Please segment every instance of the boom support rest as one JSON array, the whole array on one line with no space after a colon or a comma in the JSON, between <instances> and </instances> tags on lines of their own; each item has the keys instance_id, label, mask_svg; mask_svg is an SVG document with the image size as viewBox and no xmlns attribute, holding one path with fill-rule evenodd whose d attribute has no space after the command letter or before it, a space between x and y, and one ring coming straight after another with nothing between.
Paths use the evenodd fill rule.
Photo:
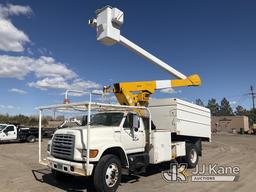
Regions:
<instances>
[{"instance_id":1,"label":"boom support rest","mask_svg":"<svg viewBox=\"0 0 256 192\"><path fill-rule=\"evenodd\" d=\"M147 106L148 104L149 99L150 95L155 93L155 90L170 88L174 87L195 86L200 86L201 84L201 80L199 76L200 75L195 74L190 76L185 79L166 80L154 81L132 82L123 82L114 84L114 88L108 87L104 87L103 92L107 93L108 92L114 93L118 101L121 105L138 106Z\"/></svg>"}]
</instances>

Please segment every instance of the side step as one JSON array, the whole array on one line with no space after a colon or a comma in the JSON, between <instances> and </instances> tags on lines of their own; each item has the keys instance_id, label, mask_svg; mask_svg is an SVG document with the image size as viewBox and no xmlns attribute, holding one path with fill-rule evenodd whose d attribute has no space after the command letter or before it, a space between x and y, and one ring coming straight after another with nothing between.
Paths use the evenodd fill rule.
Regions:
<instances>
[{"instance_id":1,"label":"side step","mask_svg":"<svg viewBox=\"0 0 256 192\"><path fill-rule=\"evenodd\" d=\"M134 174L138 174L143 173L146 171L146 168L149 164L149 157L148 153L138 153L140 154L136 154L128 155L129 165L130 165L129 167L129 171Z\"/></svg>"}]
</instances>

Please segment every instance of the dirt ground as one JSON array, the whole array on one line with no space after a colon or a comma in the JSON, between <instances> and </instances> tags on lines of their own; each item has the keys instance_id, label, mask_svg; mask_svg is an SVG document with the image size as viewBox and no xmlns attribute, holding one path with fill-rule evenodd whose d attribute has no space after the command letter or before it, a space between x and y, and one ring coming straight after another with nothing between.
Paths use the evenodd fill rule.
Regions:
<instances>
[{"instance_id":1,"label":"dirt ground","mask_svg":"<svg viewBox=\"0 0 256 192\"><path fill-rule=\"evenodd\" d=\"M203 156L200 160L199 164L206 163L216 163L219 165L225 165L240 166L240 179L236 182L224 182L198 183L194 182L182 183L166 183L161 176L161 172L164 168L164 166L158 166L152 167L147 175L133 176L126 176L122 178L122 182L119 188L119 192L132 191L152 191L163 192L168 191L183 192L188 191L192 192L219 191L252 191L256 185L256 173L255 169L256 161L256 136L238 135L213 135L212 142L203 144ZM70 181L62 182L57 182L51 175L50 170L38 164L38 143L31 144L29 143L14 143L10 144L0 144L0 171L1 175L0 182L0 192L48 192L71 191L75 192L86 191L94 191L90 179L79 177L74 178ZM46 146L47 141L44 141L44 149Z\"/></svg>"}]
</instances>

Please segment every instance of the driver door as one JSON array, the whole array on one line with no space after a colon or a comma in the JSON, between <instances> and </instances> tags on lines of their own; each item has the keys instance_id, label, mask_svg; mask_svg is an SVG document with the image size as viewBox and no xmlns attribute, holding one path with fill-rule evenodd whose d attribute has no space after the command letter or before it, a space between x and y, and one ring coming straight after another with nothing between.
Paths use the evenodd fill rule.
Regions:
<instances>
[{"instance_id":1,"label":"driver door","mask_svg":"<svg viewBox=\"0 0 256 192\"><path fill-rule=\"evenodd\" d=\"M17 138L17 134L15 129L13 125L9 125L11 126L7 126L2 132L1 135L1 139L4 140L13 140Z\"/></svg>"},{"instance_id":2,"label":"driver door","mask_svg":"<svg viewBox=\"0 0 256 192\"><path fill-rule=\"evenodd\" d=\"M129 153L145 152L145 132L142 120L142 118L138 117L139 124L138 128L133 128L129 122L129 117L128 119L129 114L128 114L125 119L121 133L121 141L123 146L129 155ZM129 115L133 115L135 114L131 114Z\"/></svg>"}]
</instances>

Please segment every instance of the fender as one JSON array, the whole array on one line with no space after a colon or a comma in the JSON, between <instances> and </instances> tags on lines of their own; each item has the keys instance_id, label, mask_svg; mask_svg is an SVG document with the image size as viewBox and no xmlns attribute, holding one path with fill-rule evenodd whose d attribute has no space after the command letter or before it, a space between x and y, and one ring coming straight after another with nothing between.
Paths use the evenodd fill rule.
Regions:
<instances>
[{"instance_id":1,"label":"fender","mask_svg":"<svg viewBox=\"0 0 256 192\"><path fill-rule=\"evenodd\" d=\"M94 145L93 148L96 149L96 148L99 149L99 153L96 158L92 158L91 161L94 162L98 162L102 156L104 156L106 154L113 154L117 155L120 159L123 166L127 168L129 168L129 163L127 155L125 152L124 148L119 144L112 144L114 143L102 146L100 145Z\"/></svg>"}]
</instances>

